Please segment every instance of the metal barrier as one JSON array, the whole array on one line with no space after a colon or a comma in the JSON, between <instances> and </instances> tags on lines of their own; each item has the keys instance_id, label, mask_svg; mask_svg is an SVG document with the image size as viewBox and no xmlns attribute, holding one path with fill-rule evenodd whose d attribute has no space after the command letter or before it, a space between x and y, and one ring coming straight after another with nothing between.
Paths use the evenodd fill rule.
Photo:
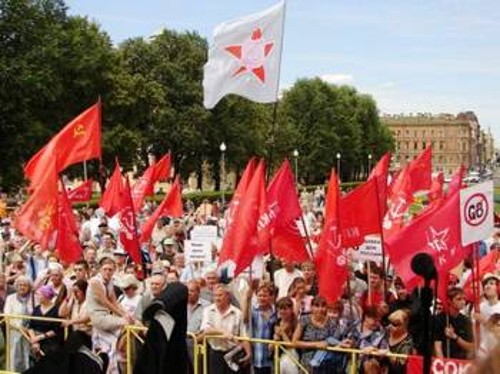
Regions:
<instances>
[{"instance_id":1,"label":"metal barrier","mask_svg":"<svg viewBox=\"0 0 500 374\"><path fill-rule=\"evenodd\" d=\"M309 373L296 356L290 354L289 349L295 348L294 343L262 339L243 337L233 337L233 339L240 342L261 343L274 346L273 362L274 374L280 374L280 351L289 356L302 373ZM207 335L203 336L201 345L194 334L188 333L187 337L193 340L193 363L194 374L201 374L198 365L202 354L202 374L208 374L208 340L224 337L220 335ZM126 370L127 374L132 374L133 370L133 339L136 339L139 343L143 344L145 339L139 334L147 331L146 327L134 325L127 325L124 329L126 344ZM5 342L6 370L10 367L10 339L11 329L17 328L11 325L11 320L15 319L44 321L49 322L62 322L66 319L37 317L22 315L10 315L0 314L0 318L5 321L6 327ZM363 355L368 353L358 349L351 349L336 347L327 347L322 350L350 355L349 370L351 374L357 373L358 360L358 356ZM390 357L394 358L407 359L407 355L384 352L380 354L370 352L369 354L382 357ZM66 339L68 333L68 327L64 327L64 335ZM25 332L20 332L24 337L29 340L29 338ZM8 371L0 371L0 373L14 373Z\"/></svg>"}]
</instances>

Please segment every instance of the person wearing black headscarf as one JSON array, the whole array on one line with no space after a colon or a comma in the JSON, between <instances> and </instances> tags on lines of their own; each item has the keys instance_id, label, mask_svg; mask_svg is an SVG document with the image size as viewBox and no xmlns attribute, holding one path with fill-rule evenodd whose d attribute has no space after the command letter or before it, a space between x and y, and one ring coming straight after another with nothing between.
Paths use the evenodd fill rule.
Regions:
<instances>
[{"instance_id":1,"label":"person wearing black headscarf","mask_svg":"<svg viewBox=\"0 0 500 374\"><path fill-rule=\"evenodd\" d=\"M170 284L163 291L159 297L154 300L146 309L143 314L143 321L149 326L144 345L138 355L134 369L134 374L163 374L167 373L183 374L188 372L188 367L189 363L186 339L187 321L187 310L188 290L186 286L178 281Z\"/></svg>"}]
</instances>

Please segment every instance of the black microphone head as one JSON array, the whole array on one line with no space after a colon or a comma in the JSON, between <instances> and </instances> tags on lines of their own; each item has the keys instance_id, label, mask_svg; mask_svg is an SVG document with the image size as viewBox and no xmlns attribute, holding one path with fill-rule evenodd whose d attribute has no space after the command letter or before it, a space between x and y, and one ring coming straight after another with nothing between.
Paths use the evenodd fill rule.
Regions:
<instances>
[{"instance_id":1,"label":"black microphone head","mask_svg":"<svg viewBox=\"0 0 500 374\"><path fill-rule=\"evenodd\" d=\"M418 253L411 259L411 268L414 273L422 277L427 280L436 279L437 277L437 272L433 258L429 254L425 253Z\"/></svg>"}]
</instances>

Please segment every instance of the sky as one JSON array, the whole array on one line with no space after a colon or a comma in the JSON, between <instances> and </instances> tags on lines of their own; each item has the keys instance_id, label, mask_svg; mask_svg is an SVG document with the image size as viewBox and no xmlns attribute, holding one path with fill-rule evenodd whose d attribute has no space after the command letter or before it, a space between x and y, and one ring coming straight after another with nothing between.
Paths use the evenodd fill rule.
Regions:
<instances>
[{"instance_id":1,"label":"sky","mask_svg":"<svg viewBox=\"0 0 500 374\"><path fill-rule=\"evenodd\" d=\"M456 113L468 110L475 112L483 129L491 129L498 148L500 140L500 1L496 0L288 0L286 17L280 88L290 87L297 79L319 77L331 83L353 85L359 92L372 95L376 101L381 113L395 114L406 113ZM278 1L271 0L66 0L70 14L86 16L100 25L102 30L107 32L116 46L130 37L147 37L164 28L180 31L196 31L211 42L213 29L217 24L266 9Z\"/></svg>"}]
</instances>

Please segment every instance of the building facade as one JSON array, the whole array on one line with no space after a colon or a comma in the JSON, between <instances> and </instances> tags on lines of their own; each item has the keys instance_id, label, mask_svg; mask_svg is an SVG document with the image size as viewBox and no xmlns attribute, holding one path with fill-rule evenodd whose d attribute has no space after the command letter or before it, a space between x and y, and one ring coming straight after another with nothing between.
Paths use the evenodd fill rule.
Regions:
<instances>
[{"instance_id":1,"label":"building facade","mask_svg":"<svg viewBox=\"0 0 500 374\"><path fill-rule=\"evenodd\" d=\"M447 114L432 115L427 113L423 113L404 115L382 115L381 120L391 131L395 140L396 148L393 160L393 168L403 167L429 145L432 145L433 153L433 171L442 171L447 175L453 174L459 166L463 165L470 170L484 166L488 159L493 159L492 146L493 140L481 129L476 115L472 112L464 112L457 115Z\"/></svg>"}]
</instances>

